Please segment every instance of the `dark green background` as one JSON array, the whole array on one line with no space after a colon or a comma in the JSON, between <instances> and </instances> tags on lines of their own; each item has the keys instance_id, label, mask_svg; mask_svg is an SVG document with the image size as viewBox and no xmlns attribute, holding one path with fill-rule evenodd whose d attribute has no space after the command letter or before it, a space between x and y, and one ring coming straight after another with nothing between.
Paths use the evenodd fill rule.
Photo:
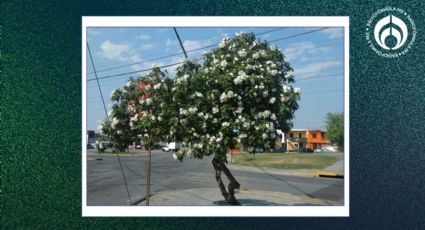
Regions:
<instances>
[{"instance_id":1,"label":"dark green background","mask_svg":"<svg viewBox=\"0 0 425 230\"><path fill-rule=\"evenodd\" d=\"M14 1L2 0L1 5L2 26L1 31L1 180L2 186L1 207L2 229L27 228L59 229L114 228L215 229L256 229L260 228L303 229L328 228L335 229L397 229L425 228L425 88L424 17L425 1L294 1L181 1L177 2L155 1L136 1L132 2L116 1ZM81 218L81 17L83 16L106 15L273 15L277 16L332 15L350 16L350 218ZM408 54L396 59L386 59L375 54L367 45L365 38L365 28L367 21L375 11L386 6L403 8L415 20L417 28L417 40Z\"/></svg>"}]
</instances>

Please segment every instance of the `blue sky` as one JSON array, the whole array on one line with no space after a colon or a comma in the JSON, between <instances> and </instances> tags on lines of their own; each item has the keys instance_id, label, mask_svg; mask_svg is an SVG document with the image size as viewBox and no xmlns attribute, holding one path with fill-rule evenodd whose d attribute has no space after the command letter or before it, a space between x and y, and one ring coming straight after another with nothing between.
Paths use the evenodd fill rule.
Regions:
<instances>
[{"instance_id":1,"label":"blue sky","mask_svg":"<svg viewBox=\"0 0 425 230\"><path fill-rule=\"evenodd\" d=\"M343 112L344 94L343 77L344 67L343 28L328 28L323 30L278 41L272 43L282 50L293 69L296 82L293 86L301 88L301 99L299 103L299 109L295 112L294 128L325 129L325 115L329 112ZM172 28L87 28L87 41L93 56L93 61L99 77L103 77L151 68L155 64L161 66L179 62L184 60L183 54L173 56L152 61L148 60L176 54L182 51ZM270 41L318 29L318 27L286 28L177 28L184 46L187 51L217 44L224 36L232 36L237 32L251 32L258 34L257 38ZM97 122L106 118L96 81L87 81L87 130L97 130ZM107 107L110 102L110 94L114 89L123 87L130 76L137 76L147 72L143 72L107 78L99 80ZM93 69L87 53L87 79L94 79ZM202 57L202 51L209 51L211 48L187 53L190 59ZM166 68L173 75L176 65Z\"/></svg>"}]
</instances>

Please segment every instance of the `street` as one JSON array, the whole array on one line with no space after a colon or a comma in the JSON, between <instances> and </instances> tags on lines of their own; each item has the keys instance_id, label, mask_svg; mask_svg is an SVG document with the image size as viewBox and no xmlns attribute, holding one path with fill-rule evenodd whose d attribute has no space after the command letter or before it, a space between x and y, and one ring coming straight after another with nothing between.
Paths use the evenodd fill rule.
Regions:
<instances>
[{"instance_id":1,"label":"street","mask_svg":"<svg viewBox=\"0 0 425 230\"><path fill-rule=\"evenodd\" d=\"M312 198L319 199L329 205L343 205L344 195L344 180L332 178L318 178L276 174L265 171L240 169L229 166L230 170L241 185L241 189L250 189L290 193L290 194L307 196ZM169 191L192 189L214 189L220 194L214 174L214 170L211 164L211 157L207 157L201 160L197 159L185 159L182 163L173 159L171 152L163 152L155 149L152 153L151 194ZM119 166L118 157L105 155L98 155L94 153L88 153L87 160L87 205L92 206L115 206L130 205L122 174ZM147 155L145 151L133 156L128 155L120 157L132 203L136 203L144 198L146 194L146 165ZM222 177L227 187L227 178L223 175Z\"/></svg>"}]
</instances>

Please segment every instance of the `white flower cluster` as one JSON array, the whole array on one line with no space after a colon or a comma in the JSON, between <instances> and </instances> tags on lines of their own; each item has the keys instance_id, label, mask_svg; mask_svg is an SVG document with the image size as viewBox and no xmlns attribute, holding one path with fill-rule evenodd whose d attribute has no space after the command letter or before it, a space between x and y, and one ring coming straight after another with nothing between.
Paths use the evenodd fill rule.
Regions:
<instances>
[{"instance_id":1,"label":"white flower cluster","mask_svg":"<svg viewBox=\"0 0 425 230\"><path fill-rule=\"evenodd\" d=\"M156 90L157 90L161 87L161 83L156 83L158 84L155 84L153 88Z\"/></svg>"},{"instance_id":2,"label":"white flower cluster","mask_svg":"<svg viewBox=\"0 0 425 230\"><path fill-rule=\"evenodd\" d=\"M223 60L220 64L221 67L224 68L228 65L226 64L228 64L226 60Z\"/></svg>"},{"instance_id":3,"label":"white flower cluster","mask_svg":"<svg viewBox=\"0 0 425 230\"><path fill-rule=\"evenodd\" d=\"M177 85L178 84L179 84L183 82L187 81L187 80L189 77L190 76L186 74L182 76L178 78L177 77L175 81Z\"/></svg>"},{"instance_id":4,"label":"white flower cluster","mask_svg":"<svg viewBox=\"0 0 425 230\"><path fill-rule=\"evenodd\" d=\"M119 90L115 89L111 92L110 98L111 97L112 98L117 92Z\"/></svg>"},{"instance_id":5,"label":"white flower cluster","mask_svg":"<svg viewBox=\"0 0 425 230\"><path fill-rule=\"evenodd\" d=\"M301 92L300 88L294 88L294 93L298 94L302 93Z\"/></svg>"},{"instance_id":6,"label":"white flower cluster","mask_svg":"<svg viewBox=\"0 0 425 230\"><path fill-rule=\"evenodd\" d=\"M234 80L235 85L240 85L248 76L244 71L240 70L238 73L238 75Z\"/></svg>"},{"instance_id":7,"label":"white flower cluster","mask_svg":"<svg viewBox=\"0 0 425 230\"><path fill-rule=\"evenodd\" d=\"M270 98L268 103L270 104L274 104L276 100L276 98L274 97L272 97Z\"/></svg>"},{"instance_id":8,"label":"white flower cluster","mask_svg":"<svg viewBox=\"0 0 425 230\"><path fill-rule=\"evenodd\" d=\"M192 114L197 112L197 108L196 107L192 107L188 109L189 113L193 113Z\"/></svg>"},{"instance_id":9,"label":"white flower cluster","mask_svg":"<svg viewBox=\"0 0 425 230\"><path fill-rule=\"evenodd\" d=\"M270 123L266 124L266 128L270 131L273 132L275 131L274 124L272 122L268 122Z\"/></svg>"},{"instance_id":10,"label":"white flower cluster","mask_svg":"<svg viewBox=\"0 0 425 230\"><path fill-rule=\"evenodd\" d=\"M242 113L243 109L242 105L241 107L240 105L235 112L235 113L240 114Z\"/></svg>"},{"instance_id":11,"label":"white flower cluster","mask_svg":"<svg viewBox=\"0 0 425 230\"><path fill-rule=\"evenodd\" d=\"M271 115L271 111L270 110L266 110L262 112L260 112L256 115L260 118L267 118Z\"/></svg>"},{"instance_id":12,"label":"white flower cluster","mask_svg":"<svg viewBox=\"0 0 425 230\"><path fill-rule=\"evenodd\" d=\"M187 110L186 110L182 108L179 109L179 114L182 115L187 115Z\"/></svg>"},{"instance_id":13,"label":"white flower cluster","mask_svg":"<svg viewBox=\"0 0 425 230\"><path fill-rule=\"evenodd\" d=\"M284 84L283 86L282 84L282 89L284 93L287 93L291 91L291 88L288 86Z\"/></svg>"},{"instance_id":14,"label":"white flower cluster","mask_svg":"<svg viewBox=\"0 0 425 230\"><path fill-rule=\"evenodd\" d=\"M274 76L279 72L277 70L273 69L272 70L268 70L268 73L273 76Z\"/></svg>"},{"instance_id":15,"label":"white flower cluster","mask_svg":"<svg viewBox=\"0 0 425 230\"><path fill-rule=\"evenodd\" d=\"M197 97L201 97L199 98L203 97L203 94L199 92L195 92L195 96Z\"/></svg>"},{"instance_id":16,"label":"white flower cluster","mask_svg":"<svg viewBox=\"0 0 425 230\"><path fill-rule=\"evenodd\" d=\"M241 49L243 50L238 51L238 55L243 58L247 56L247 53L245 49Z\"/></svg>"},{"instance_id":17,"label":"white flower cluster","mask_svg":"<svg viewBox=\"0 0 425 230\"><path fill-rule=\"evenodd\" d=\"M119 121L115 116L112 120L111 126L113 130L114 129L115 129L117 124L118 124Z\"/></svg>"},{"instance_id":18,"label":"white flower cluster","mask_svg":"<svg viewBox=\"0 0 425 230\"><path fill-rule=\"evenodd\" d=\"M219 109L217 107L213 107L212 109L212 113L215 114L219 112Z\"/></svg>"},{"instance_id":19,"label":"white flower cluster","mask_svg":"<svg viewBox=\"0 0 425 230\"><path fill-rule=\"evenodd\" d=\"M134 122L138 121L139 119L140 121L140 118L138 114L136 114L130 118L130 120L129 125L131 129L132 129L136 128L134 126Z\"/></svg>"},{"instance_id":20,"label":"white flower cluster","mask_svg":"<svg viewBox=\"0 0 425 230\"><path fill-rule=\"evenodd\" d=\"M223 122L222 125L222 127L226 127L230 126L230 123L228 122Z\"/></svg>"},{"instance_id":21,"label":"white flower cluster","mask_svg":"<svg viewBox=\"0 0 425 230\"><path fill-rule=\"evenodd\" d=\"M226 92L228 93L223 92L220 96L220 101L223 102L227 101L227 100L232 98L237 96L236 95L233 91L229 90L231 91Z\"/></svg>"},{"instance_id":22,"label":"white flower cluster","mask_svg":"<svg viewBox=\"0 0 425 230\"><path fill-rule=\"evenodd\" d=\"M200 149L204 148L203 147L203 144L201 143L195 143L194 145L193 143L193 148Z\"/></svg>"}]
</instances>

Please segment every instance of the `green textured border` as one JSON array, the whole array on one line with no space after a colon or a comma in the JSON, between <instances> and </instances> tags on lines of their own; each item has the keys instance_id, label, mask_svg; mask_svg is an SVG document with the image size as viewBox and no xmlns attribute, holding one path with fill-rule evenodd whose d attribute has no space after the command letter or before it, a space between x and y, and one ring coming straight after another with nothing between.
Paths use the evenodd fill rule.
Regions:
<instances>
[{"instance_id":1,"label":"green textured border","mask_svg":"<svg viewBox=\"0 0 425 230\"><path fill-rule=\"evenodd\" d=\"M179 1L173 3L166 1L68 1L13 1L3 0L1 4L2 25L1 30L1 172L1 207L2 229L52 228L57 229L68 228L75 229L98 228L131 229L136 228L193 229L208 228L212 229L303 228L392 228L418 228L425 225L425 192L425 149L423 132L425 128L425 66L424 13L425 5L424 1L289 1ZM82 15L227 15L273 15L277 16L334 15L350 16L350 168L350 218L81 218L81 19ZM386 59L378 56L365 44L365 26L369 17L377 10L386 6L396 6L408 12L415 21L417 29L417 40L408 54L396 59Z\"/></svg>"}]
</instances>

